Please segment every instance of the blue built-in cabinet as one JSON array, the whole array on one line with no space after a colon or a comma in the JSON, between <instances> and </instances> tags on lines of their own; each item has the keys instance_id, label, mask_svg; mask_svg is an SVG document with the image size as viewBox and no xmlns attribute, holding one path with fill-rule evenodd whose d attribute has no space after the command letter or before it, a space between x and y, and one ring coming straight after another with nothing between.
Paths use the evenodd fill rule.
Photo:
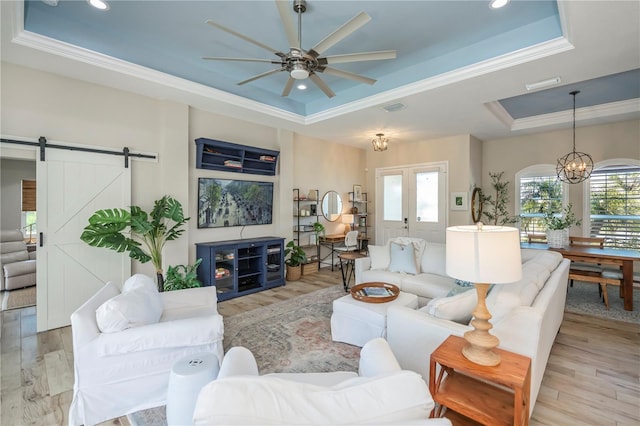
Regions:
<instances>
[{"instance_id":1,"label":"blue built-in cabinet","mask_svg":"<svg viewBox=\"0 0 640 426\"><path fill-rule=\"evenodd\" d=\"M199 138L195 140L197 148L196 155L196 168L203 169L215 170L262 175L275 176L279 151L275 151L205 138Z\"/></svg>"}]
</instances>

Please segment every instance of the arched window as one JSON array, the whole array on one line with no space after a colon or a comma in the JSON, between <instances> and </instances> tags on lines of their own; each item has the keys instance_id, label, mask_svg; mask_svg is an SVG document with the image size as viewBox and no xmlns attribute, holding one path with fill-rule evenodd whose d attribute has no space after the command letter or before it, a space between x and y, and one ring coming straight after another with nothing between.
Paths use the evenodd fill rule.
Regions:
<instances>
[{"instance_id":1,"label":"arched window","mask_svg":"<svg viewBox=\"0 0 640 426\"><path fill-rule=\"evenodd\" d=\"M595 165L594 170L589 181L587 202L584 211L590 211L589 216L584 218L583 229L587 229L591 237L605 237L605 246L640 250L640 161L628 159L615 159L601 162Z\"/></svg>"},{"instance_id":2,"label":"arched window","mask_svg":"<svg viewBox=\"0 0 640 426\"><path fill-rule=\"evenodd\" d=\"M528 167L516 173L516 213L521 218L519 224L521 235L521 241L527 241L528 234L542 234L546 233L546 227L542 219L546 212L560 213L567 202L567 192L564 184L557 179L555 165L542 164Z\"/></svg>"}]
</instances>

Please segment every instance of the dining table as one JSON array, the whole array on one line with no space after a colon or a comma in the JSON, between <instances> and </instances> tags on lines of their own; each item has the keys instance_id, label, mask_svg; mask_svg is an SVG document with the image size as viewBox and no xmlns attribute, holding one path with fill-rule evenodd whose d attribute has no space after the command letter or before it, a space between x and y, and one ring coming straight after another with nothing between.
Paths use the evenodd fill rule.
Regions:
<instances>
[{"instance_id":1,"label":"dining table","mask_svg":"<svg viewBox=\"0 0 640 426\"><path fill-rule=\"evenodd\" d=\"M633 311L633 274L634 262L640 261L640 250L612 248L604 248L574 245L569 245L558 248L552 248L543 243L521 243L521 248L538 249L543 249L556 251L566 258L573 261L603 265L612 265L620 267L622 272L622 289L624 309L628 311Z\"/></svg>"}]
</instances>

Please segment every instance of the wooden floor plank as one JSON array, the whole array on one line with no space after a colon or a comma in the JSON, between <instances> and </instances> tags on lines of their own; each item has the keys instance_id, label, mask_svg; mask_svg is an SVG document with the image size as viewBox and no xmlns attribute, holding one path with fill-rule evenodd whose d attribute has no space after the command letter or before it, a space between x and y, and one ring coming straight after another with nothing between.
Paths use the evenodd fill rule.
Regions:
<instances>
[{"instance_id":1,"label":"wooden floor plank","mask_svg":"<svg viewBox=\"0 0 640 426\"><path fill-rule=\"evenodd\" d=\"M566 313L551 354L530 424L534 426L551 425L640 425L640 328L637 324L626 323L570 313ZM36 318L35 307L1 312L0 317L0 344L2 355L0 366L0 425L66 425L72 395L72 371L73 359L71 329L67 327L36 334ZM333 286L342 282L339 270L332 271L324 267L320 272L303 276L299 281L287 282L285 286L218 303L219 313L227 317L286 300L323 288ZM125 416L102 423L101 426L130 426Z\"/></svg>"}]
</instances>

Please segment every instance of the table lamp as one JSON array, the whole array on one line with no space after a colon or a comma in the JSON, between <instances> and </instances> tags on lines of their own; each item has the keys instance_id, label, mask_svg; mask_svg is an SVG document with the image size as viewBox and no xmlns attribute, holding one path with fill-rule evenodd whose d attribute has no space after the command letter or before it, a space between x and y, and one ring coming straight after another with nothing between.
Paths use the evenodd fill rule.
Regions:
<instances>
[{"instance_id":1,"label":"table lamp","mask_svg":"<svg viewBox=\"0 0 640 426\"><path fill-rule=\"evenodd\" d=\"M446 229L446 271L449 276L457 279L474 283L478 297L477 304L473 312L473 319L470 324L475 328L463 334L467 343L462 352L467 359L477 364L488 366L494 366L500 364L500 356L492 350L497 347L500 340L489 332L493 325L488 321L491 317L486 305L486 296L491 284L504 284L513 283L521 279L522 275L521 256L518 228L499 226L484 226L480 222L477 225L450 227Z\"/></svg>"},{"instance_id":2,"label":"table lamp","mask_svg":"<svg viewBox=\"0 0 640 426\"><path fill-rule=\"evenodd\" d=\"M345 229L344 232L345 234L351 231L351 226L353 223L354 219L354 215L352 214L343 214L342 217L342 223L346 224L345 225Z\"/></svg>"}]
</instances>

